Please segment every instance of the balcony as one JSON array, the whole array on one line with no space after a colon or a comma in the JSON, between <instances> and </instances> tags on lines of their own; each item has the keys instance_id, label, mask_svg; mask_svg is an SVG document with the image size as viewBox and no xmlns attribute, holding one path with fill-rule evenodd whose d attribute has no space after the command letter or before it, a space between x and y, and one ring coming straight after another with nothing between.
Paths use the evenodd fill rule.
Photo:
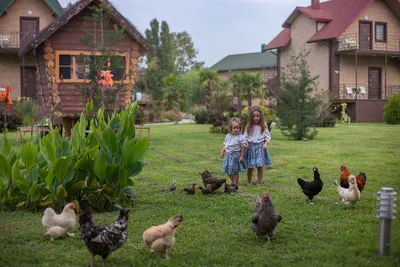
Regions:
<instances>
[{"instance_id":1,"label":"balcony","mask_svg":"<svg viewBox=\"0 0 400 267\"><path fill-rule=\"evenodd\" d=\"M360 100L377 99L375 98L369 98L368 91L368 86L367 84L363 84L361 83L357 84L358 89L357 90L355 84L351 84L349 83L347 84L340 84L339 86L339 90L336 91L336 98L342 100L349 100L351 101L356 100ZM379 99L384 99L382 100L388 99L395 94L400 94L400 84L388 84L386 94L385 93L385 87L381 88L381 93L382 91L381 98Z\"/></svg>"},{"instance_id":2,"label":"balcony","mask_svg":"<svg viewBox=\"0 0 400 267\"><path fill-rule=\"evenodd\" d=\"M0 32L0 48L3 49L19 49L20 47L20 34L18 33L6 33Z\"/></svg>"},{"instance_id":3,"label":"balcony","mask_svg":"<svg viewBox=\"0 0 400 267\"><path fill-rule=\"evenodd\" d=\"M379 42L374 39L374 36L371 37L373 40L368 41L371 43L362 43L360 46L360 39L358 34L348 34L350 35L345 35L339 38L338 43L338 54L351 54L357 51L361 54L381 54L396 55L400 55L400 36L396 36L392 35L386 36L386 42Z\"/></svg>"}]
</instances>

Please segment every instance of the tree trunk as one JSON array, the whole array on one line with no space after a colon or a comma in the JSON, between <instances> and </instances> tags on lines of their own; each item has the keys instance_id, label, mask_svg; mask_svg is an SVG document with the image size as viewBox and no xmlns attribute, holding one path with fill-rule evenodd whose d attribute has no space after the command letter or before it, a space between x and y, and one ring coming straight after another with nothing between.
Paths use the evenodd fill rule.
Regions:
<instances>
[{"instance_id":1,"label":"tree trunk","mask_svg":"<svg viewBox=\"0 0 400 267\"><path fill-rule=\"evenodd\" d=\"M206 109L209 113L210 112L210 108L211 98L210 93L211 95L211 91L210 87L207 86L205 89L205 101Z\"/></svg>"},{"instance_id":2,"label":"tree trunk","mask_svg":"<svg viewBox=\"0 0 400 267\"><path fill-rule=\"evenodd\" d=\"M252 105L252 96L250 95L248 95L248 107L250 108Z\"/></svg>"},{"instance_id":3,"label":"tree trunk","mask_svg":"<svg viewBox=\"0 0 400 267\"><path fill-rule=\"evenodd\" d=\"M178 124L179 110L178 111L179 104L177 100L177 98L175 98L174 101L174 117L175 119L174 124Z\"/></svg>"}]
</instances>

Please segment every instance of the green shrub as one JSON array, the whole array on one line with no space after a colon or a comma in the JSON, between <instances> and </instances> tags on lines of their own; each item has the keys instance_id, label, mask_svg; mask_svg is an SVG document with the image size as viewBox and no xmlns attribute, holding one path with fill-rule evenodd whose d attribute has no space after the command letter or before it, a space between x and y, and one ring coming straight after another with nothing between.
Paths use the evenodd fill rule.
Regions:
<instances>
[{"instance_id":1,"label":"green shrub","mask_svg":"<svg viewBox=\"0 0 400 267\"><path fill-rule=\"evenodd\" d=\"M175 117L174 110L167 110L169 111L164 111L162 114L163 118L164 118L170 121L174 121L175 119ZM178 112L178 121L181 121L183 118L183 116L181 112Z\"/></svg>"},{"instance_id":2,"label":"green shrub","mask_svg":"<svg viewBox=\"0 0 400 267\"><path fill-rule=\"evenodd\" d=\"M19 155L13 151L5 134L0 140L0 204L11 209L32 209L36 210L38 206L50 206L59 211L68 201L79 200L86 200L98 211L111 210L115 204L123 204L130 201L132 194L134 194L132 177L140 173L144 165L143 156L148 147L147 137L139 140L135 139L135 129L132 123L137 106L135 103L127 109L109 117L107 123L101 109L97 112L96 117L89 122L83 113L73 128L70 141L60 136L57 129L52 130L42 140L38 133L32 142L24 144ZM88 124L90 129L88 135L86 131Z\"/></svg>"},{"instance_id":3,"label":"green shrub","mask_svg":"<svg viewBox=\"0 0 400 267\"><path fill-rule=\"evenodd\" d=\"M7 116L7 129L13 131L15 131L18 127L22 126L22 119L18 114L12 113L8 113ZM0 112L0 132L3 132L5 127L4 126L4 113L2 112Z\"/></svg>"},{"instance_id":4,"label":"green shrub","mask_svg":"<svg viewBox=\"0 0 400 267\"><path fill-rule=\"evenodd\" d=\"M208 112L204 110L203 111L199 111L194 113L195 118L195 122L198 124L209 124L210 122L210 117L209 112Z\"/></svg>"},{"instance_id":5,"label":"green shrub","mask_svg":"<svg viewBox=\"0 0 400 267\"><path fill-rule=\"evenodd\" d=\"M400 124L400 94L394 94L388 101L384 108L384 119L386 123L391 124Z\"/></svg>"},{"instance_id":6,"label":"green shrub","mask_svg":"<svg viewBox=\"0 0 400 267\"><path fill-rule=\"evenodd\" d=\"M22 124L25 126L31 126L35 123L37 115L38 115L39 108L37 104L33 102L30 98L29 98L22 100L18 100L15 105L15 109L16 113L20 115L22 118Z\"/></svg>"}]
</instances>

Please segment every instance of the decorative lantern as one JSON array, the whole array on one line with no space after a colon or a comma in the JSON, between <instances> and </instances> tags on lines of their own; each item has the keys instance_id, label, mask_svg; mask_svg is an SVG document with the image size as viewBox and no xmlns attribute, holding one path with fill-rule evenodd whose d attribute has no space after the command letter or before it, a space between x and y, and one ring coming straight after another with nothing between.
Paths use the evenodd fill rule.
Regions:
<instances>
[{"instance_id":1,"label":"decorative lantern","mask_svg":"<svg viewBox=\"0 0 400 267\"><path fill-rule=\"evenodd\" d=\"M397 212L395 210L396 206L395 202L397 198L396 197L397 193L392 188L384 187L378 192L378 198L379 202L378 204L379 208L377 211L378 215L377 216L380 221L379 244L379 255L389 255L390 251L391 236L392 230L392 221L396 217L393 215Z\"/></svg>"}]
</instances>

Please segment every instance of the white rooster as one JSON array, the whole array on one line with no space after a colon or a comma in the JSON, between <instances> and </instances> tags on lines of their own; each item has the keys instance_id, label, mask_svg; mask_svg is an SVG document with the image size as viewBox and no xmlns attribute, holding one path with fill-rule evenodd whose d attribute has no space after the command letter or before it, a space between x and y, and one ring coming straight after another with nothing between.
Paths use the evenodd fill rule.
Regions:
<instances>
[{"instance_id":1,"label":"white rooster","mask_svg":"<svg viewBox=\"0 0 400 267\"><path fill-rule=\"evenodd\" d=\"M69 231L70 231L76 223L75 206L73 203L68 203L64 208L61 214L57 215L55 211L51 208L50 207L45 210L42 219L42 225L44 226L46 233L48 233L50 229L57 226L66 229L66 231L69 236L73 236L74 235L68 232ZM56 232L62 232L59 228L59 231Z\"/></svg>"},{"instance_id":2,"label":"white rooster","mask_svg":"<svg viewBox=\"0 0 400 267\"><path fill-rule=\"evenodd\" d=\"M349 188L344 188L337 184L337 181L333 182L336 187L339 194L342 199L342 202L345 206L350 207L354 206L360 199L360 192L357 185L355 176L351 175L348 177L349 181Z\"/></svg>"}]
</instances>

